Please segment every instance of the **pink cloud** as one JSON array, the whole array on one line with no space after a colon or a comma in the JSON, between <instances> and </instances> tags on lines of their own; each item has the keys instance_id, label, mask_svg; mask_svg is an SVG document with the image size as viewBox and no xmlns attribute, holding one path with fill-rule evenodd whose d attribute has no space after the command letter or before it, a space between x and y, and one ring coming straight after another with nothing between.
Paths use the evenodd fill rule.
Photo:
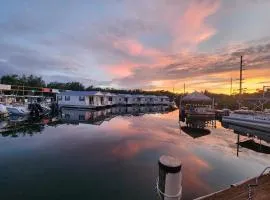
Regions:
<instances>
[{"instance_id":1,"label":"pink cloud","mask_svg":"<svg viewBox=\"0 0 270 200\"><path fill-rule=\"evenodd\" d=\"M216 33L216 30L205 22L206 18L214 14L218 9L220 5L220 1L214 1L204 1L198 2L192 1L188 7L185 11L183 15L180 16L175 24L173 24L173 33L175 40L174 49L178 49L182 47L188 48L196 46L199 43L208 39Z\"/></svg>"}]
</instances>

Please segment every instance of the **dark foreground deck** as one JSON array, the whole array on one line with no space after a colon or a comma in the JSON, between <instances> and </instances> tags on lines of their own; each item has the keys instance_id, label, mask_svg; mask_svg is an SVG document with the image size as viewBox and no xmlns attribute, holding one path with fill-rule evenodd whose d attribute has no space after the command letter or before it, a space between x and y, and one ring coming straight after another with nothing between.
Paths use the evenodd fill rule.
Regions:
<instances>
[{"instance_id":1,"label":"dark foreground deck","mask_svg":"<svg viewBox=\"0 0 270 200\"><path fill-rule=\"evenodd\" d=\"M222 191L218 192L202 197L201 197L196 200L245 200L249 199L249 189L248 185L251 184L255 184L256 182L256 177L245 182L231 187ZM258 179L258 186L255 186L251 187L251 199L254 200L269 200L270 198L270 174L265 174L267 175L264 175Z\"/></svg>"}]
</instances>

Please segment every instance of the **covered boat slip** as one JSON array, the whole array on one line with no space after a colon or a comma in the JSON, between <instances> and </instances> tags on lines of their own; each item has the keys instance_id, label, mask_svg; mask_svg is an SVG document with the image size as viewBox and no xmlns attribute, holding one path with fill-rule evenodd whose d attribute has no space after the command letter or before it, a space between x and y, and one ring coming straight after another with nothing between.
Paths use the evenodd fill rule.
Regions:
<instances>
[{"instance_id":1,"label":"covered boat slip","mask_svg":"<svg viewBox=\"0 0 270 200\"><path fill-rule=\"evenodd\" d=\"M59 107L59 108L63 107L84 108L97 108L109 106L120 105L170 105L170 102L169 97L165 96L144 95L138 94L139 95L133 94L121 94L105 93L98 91L66 91L68 92L64 92L57 94L57 99Z\"/></svg>"}]
</instances>

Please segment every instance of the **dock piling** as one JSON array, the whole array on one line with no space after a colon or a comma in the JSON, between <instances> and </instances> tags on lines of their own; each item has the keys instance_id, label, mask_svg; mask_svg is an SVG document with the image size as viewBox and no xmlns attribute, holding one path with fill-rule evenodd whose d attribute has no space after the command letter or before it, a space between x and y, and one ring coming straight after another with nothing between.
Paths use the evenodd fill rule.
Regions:
<instances>
[{"instance_id":1,"label":"dock piling","mask_svg":"<svg viewBox=\"0 0 270 200\"><path fill-rule=\"evenodd\" d=\"M173 157L165 155L161 156L158 162L159 168L159 176L157 182L157 191L162 200L172 200L172 199L176 200L180 200L182 196L182 171L181 173L182 166L181 161Z\"/></svg>"}]
</instances>

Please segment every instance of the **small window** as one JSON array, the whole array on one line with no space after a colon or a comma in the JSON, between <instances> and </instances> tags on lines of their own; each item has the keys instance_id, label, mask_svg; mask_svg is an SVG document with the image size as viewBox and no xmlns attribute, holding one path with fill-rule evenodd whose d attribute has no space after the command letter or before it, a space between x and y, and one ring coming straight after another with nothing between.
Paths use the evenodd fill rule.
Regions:
<instances>
[{"instance_id":1,"label":"small window","mask_svg":"<svg viewBox=\"0 0 270 200\"><path fill-rule=\"evenodd\" d=\"M119 98L119 101L121 101L121 98Z\"/></svg>"},{"instance_id":2,"label":"small window","mask_svg":"<svg viewBox=\"0 0 270 200\"><path fill-rule=\"evenodd\" d=\"M109 97L109 101L112 101L112 97Z\"/></svg>"},{"instance_id":3,"label":"small window","mask_svg":"<svg viewBox=\"0 0 270 200\"><path fill-rule=\"evenodd\" d=\"M70 101L70 96L65 96L65 101Z\"/></svg>"},{"instance_id":4,"label":"small window","mask_svg":"<svg viewBox=\"0 0 270 200\"><path fill-rule=\"evenodd\" d=\"M79 96L79 101L85 101L85 96Z\"/></svg>"},{"instance_id":5,"label":"small window","mask_svg":"<svg viewBox=\"0 0 270 200\"><path fill-rule=\"evenodd\" d=\"M85 119L85 115L79 115L79 119L80 121L84 121Z\"/></svg>"},{"instance_id":6,"label":"small window","mask_svg":"<svg viewBox=\"0 0 270 200\"><path fill-rule=\"evenodd\" d=\"M65 119L70 119L70 115L69 114L65 114Z\"/></svg>"},{"instance_id":7,"label":"small window","mask_svg":"<svg viewBox=\"0 0 270 200\"><path fill-rule=\"evenodd\" d=\"M92 105L94 104L94 98L95 97L91 96L89 98L89 104Z\"/></svg>"},{"instance_id":8,"label":"small window","mask_svg":"<svg viewBox=\"0 0 270 200\"><path fill-rule=\"evenodd\" d=\"M62 100L62 96L58 96L58 100L61 101Z\"/></svg>"}]
</instances>

